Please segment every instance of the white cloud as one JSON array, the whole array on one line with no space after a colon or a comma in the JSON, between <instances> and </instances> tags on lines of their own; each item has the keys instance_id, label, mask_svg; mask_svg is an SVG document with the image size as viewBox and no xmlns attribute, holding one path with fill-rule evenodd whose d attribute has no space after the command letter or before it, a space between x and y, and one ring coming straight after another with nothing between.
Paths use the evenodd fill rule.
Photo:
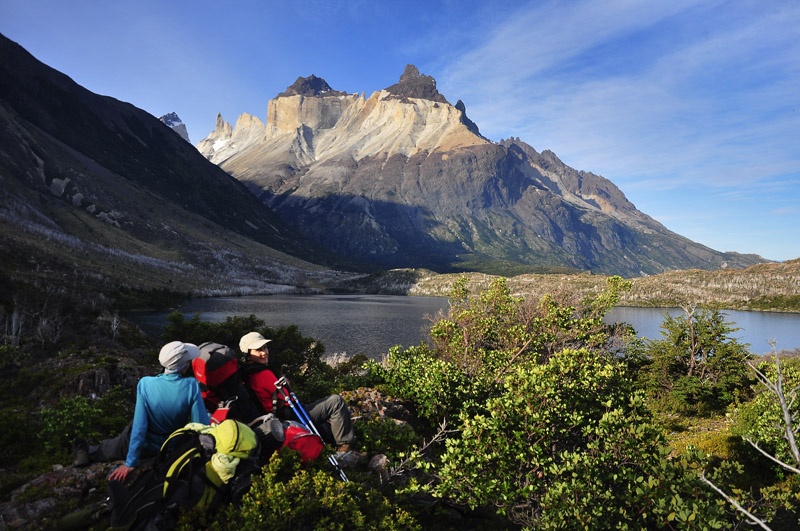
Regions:
<instances>
[{"instance_id":1,"label":"white cloud","mask_svg":"<svg viewBox=\"0 0 800 531\"><path fill-rule=\"evenodd\" d=\"M465 101L470 116L490 139L517 136L540 150L550 149L571 166L606 176L623 189L640 209L662 220L679 220L689 233L670 227L683 235L734 244L718 225L727 223L733 233L754 238L751 242L736 238L748 251L789 258L800 251L798 231L783 237L783 248L747 227L770 226L777 233L786 233L783 201L796 201L800 192L800 144L796 141L800 123L800 4L774 1L755 3L741 1L647 2L621 0L613 2L532 2L489 31L482 44L454 59L438 80L441 91Z\"/></svg>"}]
</instances>

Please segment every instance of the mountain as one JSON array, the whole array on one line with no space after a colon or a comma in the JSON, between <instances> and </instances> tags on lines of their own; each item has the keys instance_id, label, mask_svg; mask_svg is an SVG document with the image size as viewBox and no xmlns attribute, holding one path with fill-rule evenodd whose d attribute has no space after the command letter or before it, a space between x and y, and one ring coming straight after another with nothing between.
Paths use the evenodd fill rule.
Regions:
<instances>
[{"instance_id":1,"label":"mountain","mask_svg":"<svg viewBox=\"0 0 800 531\"><path fill-rule=\"evenodd\" d=\"M7 295L6 288L20 282L46 289L89 289L106 293L126 289L164 290L202 294L264 292L289 286L318 286L342 276L319 264L347 264L294 231L253 196L241 183L210 162L160 120L128 103L87 91L66 76L41 63L15 43L0 35L0 274L0 297Z\"/></svg>"},{"instance_id":2,"label":"mountain","mask_svg":"<svg viewBox=\"0 0 800 531\"><path fill-rule=\"evenodd\" d=\"M241 181L286 222L327 249L384 267L420 267L442 272L472 270L504 274L538 270L582 270L627 276L649 275L673 269L743 267L765 261L758 256L718 252L672 232L636 208L612 182L598 175L568 167L551 151L538 152L516 137L495 143L482 136L460 100L452 106L437 89L435 80L408 64L398 83L368 96L337 91L315 75L300 79L268 103L266 122L247 114L241 115L233 128L218 115L215 130L198 144L198 149L210 160Z\"/></svg>"},{"instance_id":3,"label":"mountain","mask_svg":"<svg viewBox=\"0 0 800 531\"><path fill-rule=\"evenodd\" d=\"M180 118L175 112L172 112L160 117L159 120L181 136L185 141L190 142L188 131L185 125Z\"/></svg>"}]
</instances>

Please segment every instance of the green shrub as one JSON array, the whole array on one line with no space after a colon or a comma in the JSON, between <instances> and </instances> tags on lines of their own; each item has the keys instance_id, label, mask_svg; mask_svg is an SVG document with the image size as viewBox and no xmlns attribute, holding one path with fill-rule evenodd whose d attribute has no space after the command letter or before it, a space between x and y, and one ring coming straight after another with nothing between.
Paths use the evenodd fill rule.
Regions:
<instances>
[{"instance_id":1,"label":"green shrub","mask_svg":"<svg viewBox=\"0 0 800 531\"><path fill-rule=\"evenodd\" d=\"M37 436L37 424L32 420L30 411L26 408L4 408L0 420L0 468L4 469L0 477L0 499L7 499L11 491L25 483L34 474L40 472L55 461L51 459L36 459L35 463L31 463L31 455L41 455L43 446L41 441ZM25 466L26 459L33 466Z\"/></svg>"},{"instance_id":2,"label":"green shrub","mask_svg":"<svg viewBox=\"0 0 800 531\"><path fill-rule=\"evenodd\" d=\"M117 386L95 400L85 396L78 396L62 399L54 407L43 409L41 413L41 427L39 435L47 452L62 457L71 451L73 441L77 438L83 438L89 441L99 442L103 438L115 435L123 429L133 416L134 399L131 391Z\"/></svg>"},{"instance_id":3,"label":"green shrub","mask_svg":"<svg viewBox=\"0 0 800 531\"><path fill-rule=\"evenodd\" d=\"M340 392L357 389L362 387L369 388L373 388L382 382L381 378L367 369L370 361L364 354L356 354L337 364L332 367L332 377L335 382L335 387L332 392Z\"/></svg>"},{"instance_id":4,"label":"green shrub","mask_svg":"<svg viewBox=\"0 0 800 531\"><path fill-rule=\"evenodd\" d=\"M395 460L400 454L406 452L414 446L420 443L420 437L416 434L411 426L405 423L398 423L391 419L382 418L377 415L367 419L362 418L354 424L356 438L360 449L369 455L384 454L391 460Z\"/></svg>"},{"instance_id":5,"label":"green shrub","mask_svg":"<svg viewBox=\"0 0 800 531\"><path fill-rule=\"evenodd\" d=\"M753 399L736 407L731 409L730 416L733 422L731 430L734 435L749 438L759 445L761 449L788 463L798 466L786 438L784 418L777 396L760 383L756 388L757 392ZM795 432L798 427L797 419L800 414L800 405L792 397L800 385L800 359L789 358L781 361L782 384L794 422ZM759 370L775 382L778 378L777 368L772 358L765 358L758 366Z\"/></svg>"},{"instance_id":6,"label":"green shrub","mask_svg":"<svg viewBox=\"0 0 800 531\"><path fill-rule=\"evenodd\" d=\"M524 364L542 362L564 347L577 345L599 349L608 346L615 328L603 324L603 316L618 300L620 293L631 285L619 277L610 277L606 290L593 298L585 299L578 308L561 304L552 297L546 295L536 306L512 295L505 279L495 279L487 290L473 296L468 291L466 277L461 277L452 288L448 315L438 318L431 328L432 346L423 344L403 351L392 348L383 367L374 362L369 367L370 371L382 380L391 394L413 401L420 416L436 424L443 418L454 418L461 413L476 414L483 410L487 399L499 391L504 376Z\"/></svg>"},{"instance_id":7,"label":"green shrub","mask_svg":"<svg viewBox=\"0 0 800 531\"><path fill-rule=\"evenodd\" d=\"M662 339L649 341L645 349L646 361L641 369L640 383L647 392L653 406L662 412L679 414L708 416L723 413L730 404L745 401L751 397L750 388L754 382L746 363L751 356L746 346L739 343L732 335L737 329L725 320L720 310L687 311L685 316L666 316L662 326Z\"/></svg>"},{"instance_id":8,"label":"green shrub","mask_svg":"<svg viewBox=\"0 0 800 531\"><path fill-rule=\"evenodd\" d=\"M589 350L563 351L551 357L546 365L530 364L521 366L505 379L502 393L488 401L485 415L461 416L462 437L449 439L437 474L441 481L434 489L435 494L473 507L493 506L519 524L538 529L561 529L566 521L575 528L598 529L637 529L663 527L674 524L687 525L694 521L710 527L722 525L726 516L713 497L685 467L671 461L660 429L654 425L642 395L633 392L633 383L626 378L622 367Z\"/></svg>"},{"instance_id":9,"label":"green shrub","mask_svg":"<svg viewBox=\"0 0 800 531\"><path fill-rule=\"evenodd\" d=\"M37 430L35 423L31 421L30 411L20 408L2 410L4 415L0 415L0 467L5 467L17 463L22 456L27 455L39 445L36 435Z\"/></svg>"},{"instance_id":10,"label":"green shrub","mask_svg":"<svg viewBox=\"0 0 800 531\"><path fill-rule=\"evenodd\" d=\"M19 347L8 344L0 344L0 367L5 371L7 367L24 362L30 358L29 354L22 353Z\"/></svg>"},{"instance_id":11,"label":"green shrub","mask_svg":"<svg viewBox=\"0 0 800 531\"><path fill-rule=\"evenodd\" d=\"M283 451L275 453L261 475L255 478L250 490L243 500L240 507L230 507L217 517L209 529L235 529L244 531L269 529L277 531L312 530L376 530L414 530L422 528L408 512L395 506L380 494L353 482L346 483L333 477L327 472L302 467L296 452ZM184 529L196 529L196 521L184 522Z\"/></svg>"},{"instance_id":12,"label":"green shrub","mask_svg":"<svg viewBox=\"0 0 800 531\"><path fill-rule=\"evenodd\" d=\"M384 382L384 388L390 395L397 396L410 401L415 405L418 415L434 424L441 418L456 416L466 404L470 396L470 384L464 372L450 362L437 358L435 353L425 344L402 350L397 346L391 349L383 365L373 362L367 363L371 374ZM487 389L483 394L489 394Z\"/></svg>"}]
</instances>

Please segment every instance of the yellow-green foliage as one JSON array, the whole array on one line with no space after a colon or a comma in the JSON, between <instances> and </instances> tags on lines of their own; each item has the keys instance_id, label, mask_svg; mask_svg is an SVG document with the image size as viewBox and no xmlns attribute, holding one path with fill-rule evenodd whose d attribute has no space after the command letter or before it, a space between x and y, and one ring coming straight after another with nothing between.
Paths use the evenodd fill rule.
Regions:
<instances>
[{"instance_id":1,"label":"yellow-green foliage","mask_svg":"<svg viewBox=\"0 0 800 531\"><path fill-rule=\"evenodd\" d=\"M422 528L409 513L391 503L378 492L364 487L354 481L346 483L332 476L329 472L303 468L296 452L280 451L273 456L261 475L255 477L250 490L242 501L241 507L230 507L217 517L209 529L220 529L290 531L298 530L351 531L416 530ZM195 529L189 524L185 529Z\"/></svg>"},{"instance_id":2,"label":"yellow-green foliage","mask_svg":"<svg viewBox=\"0 0 800 531\"><path fill-rule=\"evenodd\" d=\"M684 454L689 447L695 448L704 454L722 459L728 459L735 456L735 447L739 445L738 438L731 434L726 419L717 417L711 419L701 418L691 418L691 425L668 434L668 439L674 454Z\"/></svg>"},{"instance_id":3,"label":"yellow-green foliage","mask_svg":"<svg viewBox=\"0 0 800 531\"><path fill-rule=\"evenodd\" d=\"M473 413L480 410L487 399L501 389L503 378L524 364L543 362L561 349L574 345L581 345L594 349L607 348L614 330L603 322L603 316L617 301L620 293L630 285L619 277L609 277L605 290L593 298L587 298L577 307L563 304L549 295L534 303L512 295L505 279L495 279L487 290L476 295L471 294L465 277L458 280L452 289L448 314L437 319L431 328L432 346L422 345L405 350L393 349L382 367L372 362L370 369L384 380L389 393L415 402L421 417L438 422L441 418L451 418L466 410Z\"/></svg>"},{"instance_id":4,"label":"yellow-green foliage","mask_svg":"<svg viewBox=\"0 0 800 531\"><path fill-rule=\"evenodd\" d=\"M421 442L419 437L409 425L404 423L397 423L388 418L382 418L377 413L370 417L362 417L354 426L359 447L369 455L384 454L391 460L396 459L399 454Z\"/></svg>"}]
</instances>

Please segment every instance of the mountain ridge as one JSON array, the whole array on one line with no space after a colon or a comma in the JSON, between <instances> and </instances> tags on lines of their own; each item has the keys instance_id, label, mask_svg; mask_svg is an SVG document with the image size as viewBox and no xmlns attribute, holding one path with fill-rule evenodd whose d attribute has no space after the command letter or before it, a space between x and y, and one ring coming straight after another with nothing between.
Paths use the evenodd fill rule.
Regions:
<instances>
[{"instance_id":1,"label":"mountain ridge","mask_svg":"<svg viewBox=\"0 0 800 531\"><path fill-rule=\"evenodd\" d=\"M249 115L241 115L232 129L219 115L216 129L196 146L201 153L242 182L277 214L312 240L337 252L384 267L422 267L442 272L475 269L491 272L497 263L506 263L515 272L531 266L564 268L630 276L654 274L672 269L742 267L765 261L760 256L718 252L672 232L634 206L610 180L590 172L573 170L550 151L540 153L516 137L494 142L482 136L460 100L454 107L439 93L434 79L409 64L396 84L366 96L332 90L305 96L288 90L268 101L266 122Z\"/></svg>"}]
</instances>

